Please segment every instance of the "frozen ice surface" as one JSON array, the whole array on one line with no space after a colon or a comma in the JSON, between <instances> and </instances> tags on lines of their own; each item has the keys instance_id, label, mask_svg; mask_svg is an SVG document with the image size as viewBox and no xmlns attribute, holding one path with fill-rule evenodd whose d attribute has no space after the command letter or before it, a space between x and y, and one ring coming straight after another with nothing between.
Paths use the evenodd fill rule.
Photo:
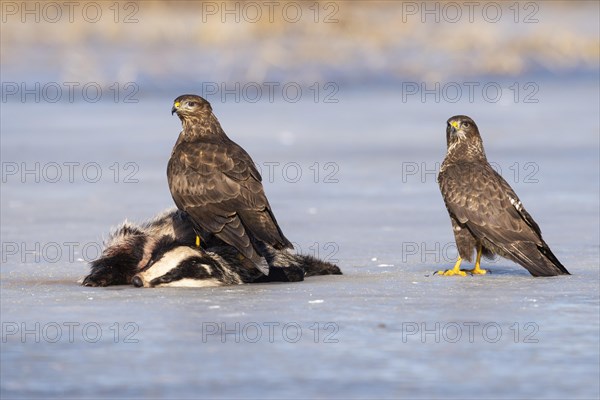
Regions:
<instances>
[{"instance_id":1,"label":"frozen ice surface","mask_svg":"<svg viewBox=\"0 0 600 400\"><path fill-rule=\"evenodd\" d=\"M285 234L304 252L336 260L346 275L311 278L302 283L250 285L209 289L138 289L131 287L85 288L76 283L88 270L86 259L93 258L99 241L122 219L143 220L172 205L165 178L165 167L180 124L169 112L172 98L142 98L138 104L68 104L2 103L2 148L1 393L3 398L464 398L599 398L599 131L598 81L559 85L543 84L539 104L402 102L395 90L340 91L338 104L291 103L212 103L229 136L245 147L262 169L266 191ZM482 277L448 278L431 275L434 270L451 267L455 253L449 220L432 172L445 153L445 119L460 112L472 116L480 126L490 161L495 162L542 228L546 240L573 276L535 279L519 266L500 259L485 263L493 273ZM34 175L6 175L13 166L34 168L37 161L45 169L38 184ZM98 163L103 177L93 184L95 164L82 176L82 168L89 163ZM53 162L61 165L62 177L54 184ZM70 182L65 162L79 163Z\"/></svg>"}]
</instances>

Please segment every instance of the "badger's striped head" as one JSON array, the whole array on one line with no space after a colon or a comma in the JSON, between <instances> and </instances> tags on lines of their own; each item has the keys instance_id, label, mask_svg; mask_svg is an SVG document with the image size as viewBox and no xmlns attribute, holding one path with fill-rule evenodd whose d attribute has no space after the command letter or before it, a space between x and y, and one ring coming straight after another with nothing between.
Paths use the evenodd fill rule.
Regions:
<instances>
[{"instance_id":1,"label":"badger's striped head","mask_svg":"<svg viewBox=\"0 0 600 400\"><path fill-rule=\"evenodd\" d=\"M211 287L243 283L240 277L231 271L228 265L217 255L195 247L185 246L176 246L165 251L154 254L149 263L133 277L132 282L135 287Z\"/></svg>"}]
</instances>

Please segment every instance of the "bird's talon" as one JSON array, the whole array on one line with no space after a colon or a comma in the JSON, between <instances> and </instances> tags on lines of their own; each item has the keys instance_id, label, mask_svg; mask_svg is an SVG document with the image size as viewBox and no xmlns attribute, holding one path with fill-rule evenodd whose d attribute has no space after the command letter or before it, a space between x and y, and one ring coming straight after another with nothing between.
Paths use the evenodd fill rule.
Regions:
<instances>
[{"instance_id":1,"label":"bird's talon","mask_svg":"<svg viewBox=\"0 0 600 400\"><path fill-rule=\"evenodd\" d=\"M448 270L441 270L434 273L435 274L433 275L438 274L442 276L466 276L466 272L459 270L450 269Z\"/></svg>"},{"instance_id":2,"label":"bird's talon","mask_svg":"<svg viewBox=\"0 0 600 400\"><path fill-rule=\"evenodd\" d=\"M467 270L463 270L464 272L469 274L472 275L483 275L488 273L488 271L483 269L478 268L474 268L474 269Z\"/></svg>"}]
</instances>

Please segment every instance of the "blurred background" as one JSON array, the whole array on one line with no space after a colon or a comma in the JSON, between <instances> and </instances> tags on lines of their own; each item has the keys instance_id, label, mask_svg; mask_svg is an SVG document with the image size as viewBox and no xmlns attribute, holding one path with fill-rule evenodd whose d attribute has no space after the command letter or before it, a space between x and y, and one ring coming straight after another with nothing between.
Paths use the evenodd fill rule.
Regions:
<instances>
[{"instance_id":1,"label":"blurred background","mask_svg":"<svg viewBox=\"0 0 600 400\"><path fill-rule=\"evenodd\" d=\"M588 1L513 2L444 2L341 1L301 2L184 1L104 2L77 2L72 5L50 2L19 2L3 1L1 50L3 81L96 82L107 88L115 82L137 82L142 96L158 91L199 89L203 82L251 82L292 81L309 86L315 82L334 81L344 86L393 85L406 80L434 81L483 77L552 76L562 78L597 74L599 52L597 3Z\"/></svg>"}]
</instances>

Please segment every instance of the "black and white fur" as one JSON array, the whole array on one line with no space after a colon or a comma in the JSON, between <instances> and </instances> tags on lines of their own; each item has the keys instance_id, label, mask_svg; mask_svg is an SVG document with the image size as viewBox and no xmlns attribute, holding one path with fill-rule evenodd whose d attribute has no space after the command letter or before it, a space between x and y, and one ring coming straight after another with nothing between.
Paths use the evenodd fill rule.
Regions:
<instances>
[{"instance_id":1,"label":"black and white fur","mask_svg":"<svg viewBox=\"0 0 600 400\"><path fill-rule=\"evenodd\" d=\"M179 210L171 209L161 214L152 220L140 225L125 222L111 233L100 258L91 263L91 273L81 281L84 286L104 286L130 284L140 287L177 286L200 287L279 281L278 279L264 273L250 260L241 255L236 249L213 237L202 243L203 248L195 247L195 233L191 222L185 213ZM288 265L304 272L304 276L342 274L338 267L310 256L293 254L288 251L265 247L265 253L268 260L277 261L278 265Z\"/></svg>"}]
</instances>

